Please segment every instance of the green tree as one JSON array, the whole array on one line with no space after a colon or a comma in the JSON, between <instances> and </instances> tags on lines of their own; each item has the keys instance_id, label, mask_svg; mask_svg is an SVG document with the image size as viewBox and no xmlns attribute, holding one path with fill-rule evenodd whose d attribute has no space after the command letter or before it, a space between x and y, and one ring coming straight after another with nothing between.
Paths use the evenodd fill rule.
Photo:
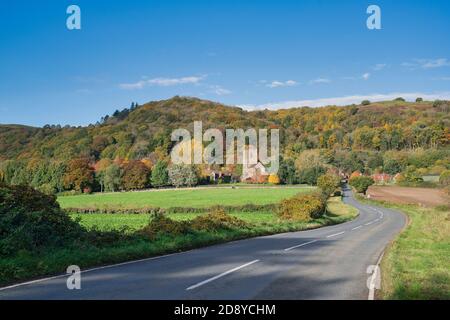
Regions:
<instances>
[{"instance_id":1,"label":"green tree","mask_svg":"<svg viewBox=\"0 0 450 320\"><path fill-rule=\"evenodd\" d=\"M167 167L167 163L164 161L158 161L154 167L152 171L151 178L151 182L152 186L157 187L162 187L168 185L169 181L168 171Z\"/></svg>"},{"instance_id":2,"label":"green tree","mask_svg":"<svg viewBox=\"0 0 450 320\"><path fill-rule=\"evenodd\" d=\"M384 172L385 172L392 175L396 174L402 171L402 167L400 163L397 160L393 159L388 159L384 161L384 165L383 168Z\"/></svg>"},{"instance_id":3,"label":"green tree","mask_svg":"<svg viewBox=\"0 0 450 320\"><path fill-rule=\"evenodd\" d=\"M366 176L358 176L350 179L349 184L356 189L357 192L360 193L366 194L368 187L374 184L374 180L370 177Z\"/></svg>"},{"instance_id":4,"label":"green tree","mask_svg":"<svg viewBox=\"0 0 450 320\"><path fill-rule=\"evenodd\" d=\"M194 167L189 165L173 165L168 169L169 183L176 187L187 186L193 186L198 183L198 179L196 171Z\"/></svg>"},{"instance_id":5,"label":"green tree","mask_svg":"<svg viewBox=\"0 0 450 320\"><path fill-rule=\"evenodd\" d=\"M327 174L321 175L317 180L317 185L321 190L324 195L328 198L334 193L339 186L340 184L340 177L334 174L328 173Z\"/></svg>"},{"instance_id":6,"label":"green tree","mask_svg":"<svg viewBox=\"0 0 450 320\"><path fill-rule=\"evenodd\" d=\"M115 164L112 164L106 168L104 172L104 183L105 191L112 192L119 190L121 183L121 170L119 166Z\"/></svg>"},{"instance_id":7,"label":"green tree","mask_svg":"<svg viewBox=\"0 0 450 320\"><path fill-rule=\"evenodd\" d=\"M283 184L295 184L297 181L297 174L294 162L291 158L286 160L282 160L279 168L278 175L280 179Z\"/></svg>"},{"instance_id":8,"label":"green tree","mask_svg":"<svg viewBox=\"0 0 450 320\"><path fill-rule=\"evenodd\" d=\"M321 166L317 166L313 167L310 167L303 169L299 171L298 178L300 183L305 183L311 185L317 185L317 179L322 175L326 173L326 168Z\"/></svg>"}]
</instances>

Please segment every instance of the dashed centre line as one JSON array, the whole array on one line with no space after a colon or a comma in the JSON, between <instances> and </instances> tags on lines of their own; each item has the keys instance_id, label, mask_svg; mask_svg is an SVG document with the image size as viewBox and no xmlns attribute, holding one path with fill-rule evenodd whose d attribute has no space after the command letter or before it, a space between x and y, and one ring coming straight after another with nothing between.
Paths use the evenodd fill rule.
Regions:
<instances>
[{"instance_id":1,"label":"dashed centre line","mask_svg":"<svg viewBox=\"0 0 450 320\"><path fill-rule=\"evenodd\" d=\"M359 226L353 228L350 230L356 230L363 227L361 226L363 225L359 225Z\"/></svg>"},{"instance_id":2,"label":"dashed centre line","mask_svg":"<svg viewBox=\"0 0 450 320\"><path fill-rule=\"evenodd\" d=\"M298 247L306 246L306 245L314 243L318 241L319 240L314 240L307 242L294 246L284 249L284 251L289 251L293 249L300 248Z\"/></svg>"},{"instance_id":3,"label":"dashed centre line","mask_svg":"<svg viewBox=\"0 0 450 320\"><path fill-rule=\"evenodd\" d=\"M329 235L326 237L329 238L337 236L345 233L345 231L343 231L335 234Z\"/></svg>"},{"instance_id":4,"label":"dashed centre line","mask_svg":"<svg viewBox=\"0 0 450 320\"><path fill-rule=\"evenodd\" d=\"M188 291L199 287L203 285L223 277L229 274L234 272L251 265L260 261L261 260L254 260L252 261L237 267L224 272L220 274L200 282L185 289Z\"/></svg>"}]
</instances>

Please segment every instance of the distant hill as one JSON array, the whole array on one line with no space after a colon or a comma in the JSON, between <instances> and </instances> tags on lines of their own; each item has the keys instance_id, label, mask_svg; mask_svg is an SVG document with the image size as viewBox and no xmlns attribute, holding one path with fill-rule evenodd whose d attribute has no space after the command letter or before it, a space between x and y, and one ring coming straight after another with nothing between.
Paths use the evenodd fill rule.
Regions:
<instances>
[{"instance_id":1,"label":"distant hill","mask_svg":"<svg viewBox=\"0 0 450 320\"><path fill-rule=\"evenodd\" d=\"M338 149L383 151L416 148L448 148L450 139L450 111L448 103L438 104L431 102L412 103L401 101L389 101L364 105L354 105L342 107L332 106L315 108L303 107L272 111L268 110L252 111L194 98L176 97L167 100L151 102L131 109L125 109L103 119L97 124L84 127L71 127L49 126L39 128L16 125L0 125L0 159L40 159L63 160L80 157L87 157L95 161L104 158L143 159L158 149L168 153L171 147L170 132L177 128L192 129L193 121L203 121L204 128L280 128L282 139L281 143L284 155L294 154L306 149Z\"/></svg>"}]
</instances>

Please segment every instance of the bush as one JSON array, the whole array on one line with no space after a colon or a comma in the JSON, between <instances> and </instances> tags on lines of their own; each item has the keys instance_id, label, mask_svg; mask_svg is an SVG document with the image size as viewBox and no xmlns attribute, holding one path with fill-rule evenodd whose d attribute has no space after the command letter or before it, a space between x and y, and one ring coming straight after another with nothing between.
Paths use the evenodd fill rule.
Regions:
<instances>
[{"instance_id":1,"label":"bush","mask_svg":"<svg viewBox=\"0 0 450 320\"><path fill-rule=\"evenodd\" d=\"M317 185L321 190L327 199L328 198L333 194L339 186L340 184L340 177L334 174L326 174L321 176L320 176L317 181Z\"/></svg>"},{"instance_id":2,"label":"bush","mask_svg":"<svg viewBox=\"0 0 450 320\"><path fill-rule=\"evenodd\" d=\"M439 183L444 186L450 186L450 170L444 170L440 175L439 179Z\"/></svg>"},{"instance_id":3,"label":"bush","mask_svg":"<svg viewBox=\"0 0 450 320\"><path fill-rule=\"evenodd\" d=\"M200 231L217 231L225 229L242 228L248 227L248 225L242 220L224 213L226 212L222 209L219 209L205 215L198 216L189 223L193 230Z\"/></svg>"},{"instance_id":4,"label":"bush","mask_svg":"<svg viewBox=\"0 0 450 320\"><path fill-rule=\"evenodd\" d=\"M358 177L354 177L349 180L349 184L356 189L357 192L365 194L369 186L373 185L374 184L374 180L370 177L364 176L360 176Z\"/></svg>"},{"instance_id":5,"label":"bush","mask_svg":"<svg viewBox=\"0 0 450 320\"><path fill-rule=\"evenodd\" d=\"M364 100L360 103L365 106L367 105L370 105L372 103L368 100Z\"/></svg>"},{"instance_id":6,"label":"bush","mask_svg":"<svg viewBox=\"0 0 450 320\"><path fill-rule=\"evenodd\" d=\"M159 235L168 235L173 236L185 234L189 233L192 230L190 230L188 222L184 221L176 221L171 219L167 217L163 214L154 214L151 219L149 224L139 231L139 234L143 235L153 240Z\"/></svg>"},{"instance_id":7,"label":"bush","mask_svg":"<svg viewBox=\"0 0 450 320\"><path fill-rule=\"evenodd\" d=\"M313 219L320 218L324 214L326 206L326 199L322 195L317 193L311 194L299 194L292 198L281 201L279 206L278 215L283 219L298 221L303 221L307 222Z\"/></svg>"},{"instance_id":8,"label":"bush","mask_svg":"<svg viewBox=\"0 0 450 320\"><path fill-rule=\"evenodd\" d=\"M33 251L45 246L58 246L77 239L83 234L84 230L78 223L74 221L61 209L56 201L55 196L50 195L46 195L27 186L12 186L0 185L0 255L9 255L21 250Z\"/></svg>"},{"instance_id":9,"label":"bush","mask_svg":"<svg viewBox=\"0 0 450 320\"><path fill-rule=\"evenodd\" d=\"M274 174L270 174L268 180L269 183L278 185L279 183L280 185L280 177L279 179L278 175Z\"/></svg>"}]
</instances>

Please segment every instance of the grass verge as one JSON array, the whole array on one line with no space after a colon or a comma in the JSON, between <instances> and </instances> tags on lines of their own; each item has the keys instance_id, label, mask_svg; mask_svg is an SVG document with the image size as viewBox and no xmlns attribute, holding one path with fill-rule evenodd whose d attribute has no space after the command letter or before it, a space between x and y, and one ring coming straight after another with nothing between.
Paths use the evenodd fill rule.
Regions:
<instances>
[{"instance_id":1,"label":"grass verge","mask_svg":"<svg viewBox=\"0 0 450 320\"><path fill-rule=\"evenodd\" d=\"M409 225L386 250L381 265L382 285L380 299L411 300L450 299L450 211L447 207L425 208L413 205L403 205L370 201L378 204L404 212L409 218Z\"/></svg>"}]
</instances>

